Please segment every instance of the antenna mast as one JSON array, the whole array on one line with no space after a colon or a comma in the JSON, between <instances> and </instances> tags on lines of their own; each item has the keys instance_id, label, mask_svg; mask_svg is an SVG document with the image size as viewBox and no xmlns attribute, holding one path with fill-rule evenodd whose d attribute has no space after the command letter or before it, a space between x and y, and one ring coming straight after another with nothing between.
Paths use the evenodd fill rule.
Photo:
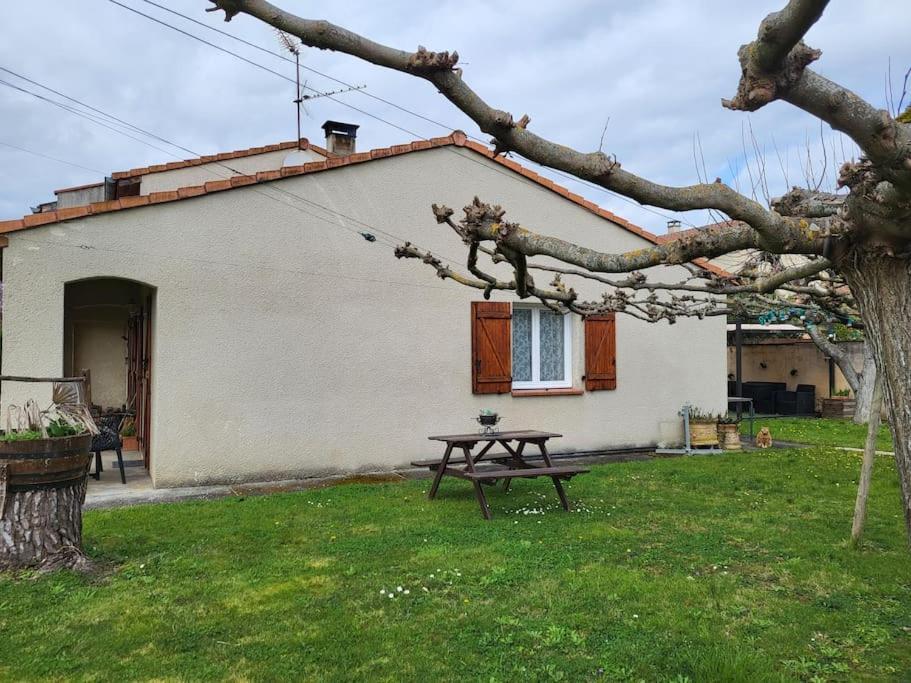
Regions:
<instances>
[{"instance_id":1,"label":"antenna mast","mask_svg":"<svg viewBox=\"0 0 911 683\"><path fill-rule=\"evenodd\" d=\"M293 101L296 106L297 141L298 149L302 150L301 123L301 111L304 101L360 90L365 89L366 85L355 86L333 91L321 92L307 86L301 86L300 75L300 49L301 45L284 32L276 29L280 41L283 47L294 55L296 71L296 96ZM309 95L303 94L304 89L312 90L315 94Z\"/></svg>"}]
</instances>

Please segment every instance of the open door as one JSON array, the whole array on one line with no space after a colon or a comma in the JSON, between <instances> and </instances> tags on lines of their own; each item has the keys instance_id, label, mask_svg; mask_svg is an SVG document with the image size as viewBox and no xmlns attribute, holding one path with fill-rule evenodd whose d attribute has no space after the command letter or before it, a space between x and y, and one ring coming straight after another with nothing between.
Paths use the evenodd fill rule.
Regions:
<instances>
[{"instance_id":1,"label":"open door","mask_svg":"<svg viewBox=\"0 0 911 683\"><path fill-rule=\"evenodd\" d=\"M150 467L151 391L151 311L152 297L148 296L141 307L132 313L129 320L127 340L128 360L127 358L128 369L127 386L129 403L136 412L135 422L138 444L146 469Z\"/></svg>"}]
</instances>

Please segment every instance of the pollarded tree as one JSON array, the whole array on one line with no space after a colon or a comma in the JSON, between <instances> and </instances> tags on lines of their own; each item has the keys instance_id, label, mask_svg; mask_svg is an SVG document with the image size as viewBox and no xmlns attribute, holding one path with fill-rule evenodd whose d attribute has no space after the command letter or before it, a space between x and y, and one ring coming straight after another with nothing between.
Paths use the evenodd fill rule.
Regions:
<instances>
[{"instance_id":1,"label":"pollarded tree","mask_svg":"<svg viewBox=\"0 0 911 683\"><path fill-rule=\"evenodd\" d=\"M782 282L831 269L844 278L854 298L883 381L884 394L890 413L907 530L911 539L911 360L911 250L911 126L809 68L822 54L803 43L803 36L821 17L828 0L793 0L761 22L756 39L740 48L741 78L733 99L721 101L728 110L754 111L776 100L790 103L853 139L863 156L841 167L838 183L849 191L844 197L810 190L794 190L768 208L719 181L680 187L663 186L626 170L615 157L600 152L581 152L550 141L529 130L529 116L516 117L488 105L463 76L456 52L404 51L385 46L332 23L298 17L262 0L209 0L230 19L243 12L298 38L307 46L337 51L426 80L492 137L496 153L515 152L541 165L566 172L648 205L674 211L712 209L737 222L697 232L685 238L628 253L604 253L508 222L503 209L478 201L465 208L465 216L456 223L449 208L435 207L436 220L450 225L468 246L467 264L473 275L457 279L480 288L512 290L521 298L532 297L584 314L619 309L657 319L683 314L705 315L708 304L696 302L697 292L673 294L674 306L666 314L656 313L658 297L650 292L610 289L600 301L583 302L559 279L546 289L535 284L531 259L548 256L566 264L571 270L593 274L628 274L623 280L641 283L646 277L639 271L663 264L682 264L749 248L776 254L804 254L811 260L778 275ZM481 270L477 259L486 252L512 266L515 278L504 282ZM698 286L709 299L739 286L710 278ZM441 266L409 245L402 245L398 254L425 259L439 270Z\"/></svg>"}]
</instances>

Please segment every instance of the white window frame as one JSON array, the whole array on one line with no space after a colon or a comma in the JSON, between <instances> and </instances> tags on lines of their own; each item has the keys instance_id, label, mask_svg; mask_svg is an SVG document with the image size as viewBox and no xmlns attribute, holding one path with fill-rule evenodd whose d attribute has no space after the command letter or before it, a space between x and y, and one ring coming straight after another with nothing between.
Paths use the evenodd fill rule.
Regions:
<instances>
[{"instance_id":1,"label":"white window frame","mask_svg":"<svg viewBox=\"0 0 911 683\"><path fill-rule=\"evenodd\" d=\"M540 306L513 304L513 310L523 309L532 311L531 320L531 351L532 381L512 381L512 390L565 388L572 388L573 384L572 371L572 322L571 313L563 314L564 350L564 380L540 381L540 311L548 310ZM510 339L511 348L509 353L513 354L512 339Z\"/></svg>"}]
</instances>

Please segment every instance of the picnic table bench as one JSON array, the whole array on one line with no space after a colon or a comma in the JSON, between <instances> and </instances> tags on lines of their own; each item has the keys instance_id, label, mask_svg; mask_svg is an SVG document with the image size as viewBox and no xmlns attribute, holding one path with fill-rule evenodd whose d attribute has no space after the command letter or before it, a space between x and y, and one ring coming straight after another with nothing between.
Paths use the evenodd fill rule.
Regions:
<instances>
[{"instance_id":1,"label":"picnic table bench","mask_svg":"<svg viewBox=\"0 0 911 683\"><path fill-rule=\"evenodd\" d=\"M551 438L559 438L561 434L531 430L523 430L488 434L468 434L429 436L429 440L446 443L443 458L412 461L412 466L427 467L436 474L427 497L434 500L443 476L452 476L471 481L484 518L490 520L491 514L482 485L495 485L499 479L504 479L504 490L508 490L513 479L547 476L551 478L564 509L569 510L569 504L561 482L590 470L576 466L554 466L545 444ZM536 445L544 462L544 467L528 462L524 455L527 444ZM507 452L488 455L495 444L500 444ZM452 459L452 452L457 449L462 450L464 457ZM486 443L475 456L470 452L481 442ZM485 464L478 465L484 459Z\"/></svg>"}]
</instances>

